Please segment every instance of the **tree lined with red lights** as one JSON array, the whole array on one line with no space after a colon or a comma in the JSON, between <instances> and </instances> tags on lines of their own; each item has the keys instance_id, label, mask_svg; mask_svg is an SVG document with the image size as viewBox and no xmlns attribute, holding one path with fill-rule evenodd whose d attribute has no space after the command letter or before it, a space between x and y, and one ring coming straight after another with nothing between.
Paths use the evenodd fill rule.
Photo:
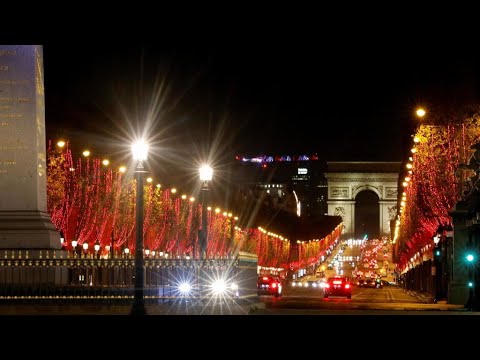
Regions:
<instances>
[{"instance_id":1,"label":"tree lined with red lights","mask_svg":"<svg viewBox=\"0 0 480 360\"><path fill-rule=\"evenodd\" d=\"M47 176L48 210L57 229L63 232L69 250L72 240L77 240L79 245L86 243L91 250L96 242L101 246L100 254L106 254L105 246L112 246L117 256L126 246L133 254L135 243L135 217L136 187L135 180L120 172L115 172L110 168L102 166L100 159L82 158L75 161L67 144L62 149L48 142L48 171ZM236 219L232 214L216 209L207 213L208 233L207 257L226 257L239 251L244 251L256 254L260 266L290 269L296 269L315 263L333 241L341 235L341 225L323 239L292 245L280 236L272 234L264 230L254 229L240 230L235 224ZM184 195L178 195L175 189L162 189L160 185L146 184L144 194L144 239L145 249L167 252L174 256L190 255L199 258L198 232L201 226L202 205Z\"/></svg>"},{"instance_id":2,"label":"tree lined with red lights","mask_svg":"<svg viewBox=\"0 0 480 360\"><path fill-rule=\"evenodd\" d=\"M400 216L400 229L397 242L400 268L405 268L411 258L424 247L432 244L432 239L439 226L452 225L452 220L449 214L455 204L462 196L465 179L473 173L458 172L459 165L467 163L473 151L470 147L480 139L480 121L477 121L477 114L459 123L449 122L439 125L420 125L415 134L412 167L412 173L407 175L406 185L403 190L406 197L406 205Z\"/></svg>"}]
</instances>

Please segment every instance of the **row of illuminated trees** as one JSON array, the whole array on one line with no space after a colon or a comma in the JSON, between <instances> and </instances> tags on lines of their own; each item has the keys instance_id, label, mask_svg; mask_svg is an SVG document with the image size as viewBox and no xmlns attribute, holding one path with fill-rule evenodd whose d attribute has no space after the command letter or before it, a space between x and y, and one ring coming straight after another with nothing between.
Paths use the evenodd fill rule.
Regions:
<instances>
[{"instance_id":1,"label":"row of illuminated trees","mask_svg":"<svg viewBox=\"0 0 480 360\"><path fill-rule=\"evenodd\" d=\"M413 144L402 181L401 200L396 223L394 241L396 246L397 262L399 268L403 271L407 270L424 257L423 253L432 248L433 239L438 228L452 225L452 220L449 214L456 202L462 198L468 180L473 174L473 169L462 170L461 164L467 164L473 153L472 145L480 140L480 113L475 111L474 115L456 120L445 114L445 119L438 115L435 121L426 121L418 125L413 136Z\"/></svg>"},{"instance_id":2,"label":"row of illuminated trees","mask_svg":"<svg viewBox=\"0 0 480 360\"><path fill-rule=\"evenodd\" d=\"M85 155L75 160L67 143L57 143L49 142L47 152L48 164L47 192L48 210L57 229L63 234L65 249L74 251L78 249L92 252L94 248L98 257L123 256L133 253L135 246L135 212L136 186L135 179L122 169L118 172L107 166L108 162ZM340 236L341 232L340 226L324 238L316 241L310 241L292 245L287 239L260 228L241 229L237 224L239 219L230 212L207 206L207 229L208 235L207 258L228 257L241 251L257 253L259 266L291 268L301 267L315 262L332 242ZM144 188L144 223L143 232L145 255L152 257L162 256L199 258L200 252L198 235L202 224L202 205L192 196L181 194L174 188L165 189L159 184L155 184L147 179Z\"/></svg>"}]
</instances>

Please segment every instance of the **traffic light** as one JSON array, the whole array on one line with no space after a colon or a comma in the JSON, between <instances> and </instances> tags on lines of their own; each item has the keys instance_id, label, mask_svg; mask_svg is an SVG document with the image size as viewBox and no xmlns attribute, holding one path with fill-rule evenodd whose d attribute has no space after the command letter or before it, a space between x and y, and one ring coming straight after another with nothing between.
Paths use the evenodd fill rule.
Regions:
<instances>
[{"instance_id":1,"label":"traffic light","mask_svg":"<svg viewBox=\"0 0 480 360\"><path fill-rule=\"evenodd\" d=\"M435 251L434 252L436 257L440 257L442 254L442 252L440 248L435 248Z\"/></svg>"},{"instance_id":2,"label":"traffic light","mask_svg":"<svg viewBox=\"0 0 480 360\"><path fill-rule=\"evenodd\" d=\"M468 252L465 257L468 263L473 263L475 259L475 257L473 253L472 252Z\"/></svg>"}]
</instances>

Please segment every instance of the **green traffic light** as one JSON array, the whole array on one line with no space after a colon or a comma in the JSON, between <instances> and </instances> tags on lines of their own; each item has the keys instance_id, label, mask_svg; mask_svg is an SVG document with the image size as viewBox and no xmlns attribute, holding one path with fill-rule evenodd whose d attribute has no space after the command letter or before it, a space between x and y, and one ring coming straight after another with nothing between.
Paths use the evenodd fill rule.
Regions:
<instances>
[{"instance_id":1,"label":"green traffic light","mask_svg":"<svg viewBox=\"0 0 480 360\"><path fill-rule=\"evenodd\" d=\"M468 287L471 287L469 288L473 287L473 282L469 281L471 282L468 282Z\"/></svg>"},{"instance_id":2,"label":"green traffic light","mask_svg":"<svg viewBox=\"0 0 480 360\"><path fill-rule=\"evenodd\" d=\"M441 253L440 250L436 250L436 254L435 252L436 256L440 256Z\"/></svg>"},{"instance_id":3,"label":"green traffic light","mask_svg":"<svg viewBox=\"0 0 480 360\"><path fill-rule=\"evenodd\" d=\"M474 255L472 254L467 254L466 256L466 260L469 262L473 262L474 260Z\"/></svg>"}]
</instances>

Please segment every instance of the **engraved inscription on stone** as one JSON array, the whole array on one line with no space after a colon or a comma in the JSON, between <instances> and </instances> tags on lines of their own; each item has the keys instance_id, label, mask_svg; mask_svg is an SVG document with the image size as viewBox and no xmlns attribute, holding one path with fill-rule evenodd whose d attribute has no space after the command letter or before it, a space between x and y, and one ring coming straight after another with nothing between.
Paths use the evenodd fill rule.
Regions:
<instances>
[{"instance_id":1,"label":"engraved inscription on stone","mask_svg":"<svg viewBox=\"0 0 480 360\"><path fill-rule=\"evenodd\" d=\"M0 200L0 211L31 210L46 211L46 190L44 186L46 182L45 175L37 169L45 169L45 138L42 47L33 45L0 45L0 190L3 195Z\"/></svg>"},{"instance_id":2,"label":"engraved inscription on stone","mask_svg":"<svg viewBox=\"0 0 480 360\"><path fill-rule=\"evenodd\" d=\"M333 198L348 198L349 194L349 188L347 187L332 187L330 191L331 191L330 197Z\"/></svg>"},{"instance_id":3,"label":"engraved inscription on stone","mask_svg":"<svg viewBox=\"0 0 480 360\"><path fill-rule=\"evenodd\" d=\"M39 45L0 45L0 211L0 248L11 249L61 249L60 237L47 211L45 112L43 68L43 48Z\"/></svg>"}]
</instances>

